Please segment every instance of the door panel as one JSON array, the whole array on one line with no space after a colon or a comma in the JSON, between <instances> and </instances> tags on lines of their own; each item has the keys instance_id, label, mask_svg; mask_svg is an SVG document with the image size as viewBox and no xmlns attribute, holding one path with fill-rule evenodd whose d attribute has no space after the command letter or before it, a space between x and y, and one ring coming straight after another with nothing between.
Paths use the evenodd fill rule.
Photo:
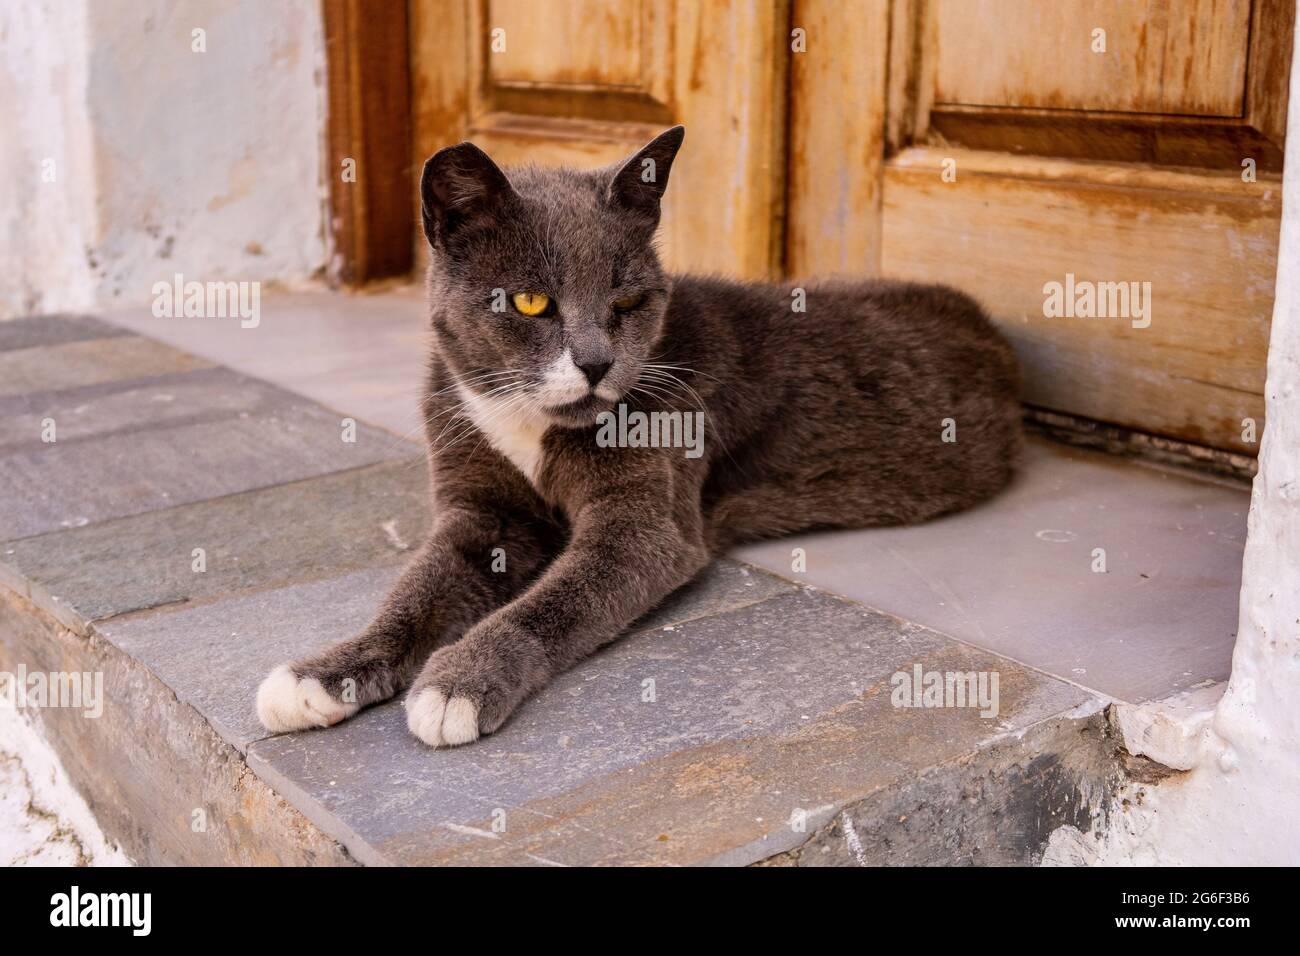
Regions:
<instances>
[{"instance_id":1,"label":"door panel","mask_svg":"<svg viewBox=\"0 0 1300 956\"><path fill-rule=\"evenodd\" d=\"M1243 184L1235 173L1219 176L1139 167L919 148L905 151L887 168L884 191L882 273L925 281L941 279L979 298L1017 347L1025 372L1025 398L1033 405L1250 454L1255 446L1242 442L1243 417L1262 423L1265 362L1277 256L1278 200L1276 184ZM1045 317L1045 284L1059 281L1063 291L1070 275L1081 282L1150 282L1148 314L1116 317ZM942 180L943 161L956 159L957 184Z\"/></svg>"},{"instance_id":2,"label":"door panel","mask_svg":"<svg viewBox=\"0 0 1300 956\"><path fill-rule=\"evenodd\" d=\"M897 0L894 23L916 45L891 60L891 70L916 94L896 120L912 137L891 140L896 148L918 141L1049 156L1223 169L1236 168L1249 156L1263 172L1280 173L1285 132L1286 81L1295 6L1291 0L1064 0L1046 5L1029 0L979 0L978 5L997 18L974 20L967 0ZM1093 29L1105 29L1105 53L1093 52Z\"/></svg>"},{"instance_id":3,"label":"door panel","mask_svg":"<svg viewBox=\"0 0 1300 956\"><path fill-rule=\"evenodd\" d=\"M686 145L674 166L673 183L665 198L661 244L668 266L754 277L774 276L779 267L783 234L785 94L787 64L783 34L788 7L782 3L736 0L699 4L686 0L667 3L651 0L413 0L413 80L416 91L415 147L417 162L441 147L469 137L504 164L531 162L595 167L622 159L667 127L680 122L687 127Z\"/></svg>"},{"instance_id":4,"label":"door panel","mask_svg":"<svg viewBox=\"0 0 1300 956\"><path fill-rule=\"evenodd\" d=\"M807 50L791 54L786 268L790 275L872 275L879 272L882 180L886 135L888 65L890 60L890 0L858 0L851 16L845 16L842 0L797 0L792 11L792 28L804 31ZM840 102L852 103L851 108L837 108Z\"/></svg>"},{"instance_id":5,"label":"door panel","mask_svg":"<svg viewBox=\"0 0 1300 956\"><path fill-rule=\"evenodd\" d=\"M1227 116L1241 115L1251 3L1216 0L1102 0L1086 3L1033 0L937 0L931 11L938 29L934 102L942 104ZM1093 50L1103 40L1104 53Z\"/></svg>"},{"instance_id":6,"label":"door panel","mask_svg":"<svg viewBox=\"0 0 1300 956\"><path fill-rule=\"evenodd\" d=\"M857 7L890 36L887 76L857 74L863 112L845 115L840 137L849 142L883 128L884 149L855 166L860 181L879 181L878 217L846 215L843 199L825 188L790 192L791 266L802 274L868 272L955 285L982 300L1019 352L1026 370L1026 402L1041 408L1253 456L1258 446L1243 439L1243 418L1262 426L1265 361L1276 265L1285 102L1294 7L1290 0L891 0L887 13L871 3ZM797 145L818 128L806 114L836 95L834 79L850 75L858 52L828 29L817 70L796 66L790 142ZM1150 322L1135 314L1094 319L1051 312L1052 284L1097 290L1150 290ZM790 183L828 177L841 156L821 166L794 152ZM814 19L826 6L812 0L795 6L795 19ZM1095 28L1106 29L1106 53L1091 49ZM877 198L864 184L857 194ZM812 76L812 90L797 81Z\"/></svg>"},{"instance_id":7,"label":"door panel","mask_svg":"<svg viewBox=\"0 0 1300 956\"><path fill-rule=\"evenodd\" d=\"M516 85L526 88L563 87L639 89L644 75L640 40L641 12L635 2L608 3L603 0L572 0L557 7L530 0L490 0L487 21L516 41L489 58L488 72L491 85L498 88Z\"/></svg>"}]
</instances>

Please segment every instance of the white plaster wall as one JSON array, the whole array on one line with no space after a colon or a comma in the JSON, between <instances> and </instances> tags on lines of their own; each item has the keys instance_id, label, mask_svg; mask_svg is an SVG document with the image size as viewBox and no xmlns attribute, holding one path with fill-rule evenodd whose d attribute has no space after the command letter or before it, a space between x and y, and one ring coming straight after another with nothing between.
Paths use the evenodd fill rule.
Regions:
<instances>
[{"instance_id":1,"label":"white plaster wall","mask_svg":"<svg viewBox=\"0 0 1300 956\"><path fill-rule=\"evenodd\" d=\"M1131 791L1128 810L1115 809L1111 827L1098 847L1088 841L1062 839L1057 848L1075 849L1055 861L1156 864L1300 864L1300 631L1300 69L1292 69L1284 186L1284 211L1266 385L1267 417L1250 509L1237 640L1229 686L1211 714L1182 716L1172 723L1153 706L1122 711L1120 723L1129 749L1139 751L1145 734L1148 755L1171 766L1191 766L1186 774ZM1300 63L1299 42L1294 62Z\"/></svg>"},{"instance_id":2,"label":"white plaster wall","mask_svg":"<svg viewBox=\"0 0 1300 956\"><path fill-rule=\"evenodd\" d=\"M79 309L93 304L95 292L87 255L95 237L93 139L85 108L87 53L86 3L82 0L32 0L0 4L0 318L23 314ZM42 181L43 162L52 159L54 182Z\"/></svg>"},{"instance_id":3,"label":"white plaster wall","mask_svg":"<svg viewBox=\"0 0 1300 956\"><path fill-rule=\"evenodd\" d=\"M306 2L268 3L261 0L28 0L0 5L0 152L0 181L17 186L0 192L0 316L149 302L153 283L179 272L189 279L298 280L314 275L325 265L323 157L324 56L319 4ZM60 177L56 184L40 183L40 159L55 156ZM193 30L205 30L206 52L192 51Z\"/></svg>"}]
</instances>

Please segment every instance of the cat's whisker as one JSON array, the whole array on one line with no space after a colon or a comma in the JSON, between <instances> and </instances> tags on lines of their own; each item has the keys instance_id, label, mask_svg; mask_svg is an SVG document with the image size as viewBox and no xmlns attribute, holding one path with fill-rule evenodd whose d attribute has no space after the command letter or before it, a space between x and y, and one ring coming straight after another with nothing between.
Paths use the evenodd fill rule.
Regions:
<instances>
[{"instance_id":1,"label":"cat's whisker","mask_svg":"<svg viewBox=\"0 0 1300 956\"><path fill-rule=\"evenodd\" d=\"M695 390L685 383L651 379L647 384L654 384L666 388L680 388L684 390L681 394L682 399L692 406L695 410L706 413L710 411L708 405L700 395Z\"/></svg>"},{"instance_id":2,"label":"cat's whisker","mask_svg":"<svg viewBox=\"0 0 1300 956\"><path fill-rule=\"evenodd\" d=\"M461 402L451 408L434 414L425 418L404 434L396 438L393 447L395 448L401 443L412 437L419 431L427 427L437 418L444 414L464 406L465 402ZM467 378L463 382L467 387L484 384L488 381L496 381L498 377L515 375L520 371L511 369L491 371ZM458 387L462 382L454 382L450 385L430 394L430 398L435 397Z\"/></svg>"},{"instance_id":3,"label":"cat's whisker","mask_svg":"<svg viewBox=\"0 0 1300 956\"><path fill-rule=\"evenodd\" d=\"M675 376L658 369L645 369L641 380L641 384L657 384L663 387L677 386L685 390L697 405L697 410L707 412L708 408L707 404L695 389L687 383ZM681 397L686 398L686 394Z\"/></svg>"},{"instance_id":4,"label":"cat's whisker","mask_svg":"<svg viewBox=\"0 0 1300 956\"><path fill-rule=\"evenodd\" d=\"M712 413L707 403L699 393L690 385L677 376L668 371L662 366L652 366L647 368L643 366L643 376L649 375L651 382L668 380L688 390L700 404L699 411L708 417L712 417ZM715 439L732 463L739 467L726 441L719 439ZM713 433L717 436L717 428Z\"/></svg>"},{"instance_id":5,"label":"cat's whisker","mask_svg":"<svg viewBox=\"0 0 1300 956\"><path fill-rule=\"evenodd\" d=\"M512 408L506 408L500 409L501 415L512 415L521 411L530 417L541 411L543 407L539 399L530 392L524 392L522 405L517 404ZM485 440L493 422L501 420L500 416L486 418L480 429L482 436L471 451L469 457L472 458Z\"/></svg>"},{"instance_id":6,"label":"cat's whisker","mask_svg":"<svg viewBox=\"0 0 1300 956\"><path fill-rule=\"evenodd\" d=\"M473 399L471 398L460 401L437 413L429 417L424 424L429 425L433 423L436 419L445 415L450 415L447 424L456 420L458 413L472 403ZM490 390L488 394L493 394Z\"/></svg>"},{"instance_id":7,"label":"cat's whisker","mask_svg":"<svg viewBox=\"0 0 1300 956\"><path fill-rule=\"evenodd\" d=\"M653 396L654 401L661 405L671 408L675 406L683 406L692 412L703 412L704 410L694 403L690 397L684 393L649 383L642 383L641 387L645 396Z\"/></svg>"},{"instance_id":8,"label":"cat's whisker","mask_svg":"<svg viewBox=\"0 0 1300 956\"><path fill-rule=\"evenodd\" d=\"M494 386L502 384L509 384L522 370L507 369L488 372L458 380L454 380L451 384L430 394L427 398L434 398L461 387L472 388L490 384ZM426 419L421 425L427 424L430 419Z\"/></svg>"},{"instance_id":9,"label":"cat's whisker","mask_svg":"<svg viewBox=\"0 0 1300 956\"><path fill-rule=\"evenodd\" d=\"M646 404L657 403L670 403L672 399L680 397L674 394L658 390L652 390L650 386L644 385L634 385L629 388L630 393L641 395L646 397L650 401Z\"/></svg>"},{"instance_id":10,"label":"cat's whisker","mask_svg":"<svg viewBox=\"0 0 1300 956\"><path fill-rule=\"evenodd\" d=\"M676 371L703 376L721 384L721 380L715 376L684 366L667 363L656 363L652 361L642 363L642 369L653 377L665 377L675 381L692 392L703 406L703 410L707 410L707 404L695 389L679 377L672 373Z\"/></svg>"},{"instance_id":11,"label":"cat's whisker","mask_svg":"<svg viewBox=\"0 0 1300 956\"><path fill-rule=\"evenodd\" d=\"M504 401L492 408L480 421L466 420L466 428L453 434L449 443L443 446L444 450L453 447L476 429L485 433L485 429L489 429L492 423L502 421L506 417L514 413L533 396L525 386L529 383L520 383L521 387L508 392L500 392L496 397L504 397Z\"/></svg>"},{"instance_id":12,"label":"cat's whisker","mask_svg":"<svg viewBox=\"0 0 1300 956\"><path fill-rule=\"evenodd\" d=\"M504 397L529 387L529 383L525 381L512 381L488 390L480 396L464 400L430 418L428 424L441 415L447 414L451 416L444 425L442 430L434 440L435 444L458 420L458 413L471 404L475 398L489 398L494 399Z\"/></svg>"},{"instance_id":13,"label":"cat's whisker","mask_svg":"<svg viewBox=\"0 0 1300 956\"><path fill-rule=\"evenodd\" d=\"M679 399L696 411L703 410L694 406L687 395L675 391L663 385L641 381L629 391L637 391L645 395L651 396L658 401L671 404L673 399Z\"/></svg>"},{"instance_id":14,"label":"cat's whisker","mask_svg":"<svg viewBox=\"0 0 1300 956\"><path fill-rule=\"evenodd\" d=\"M669 364L658 364L651 362L643 362L641 367L659 370L667 370L680 371L708 378L721 383L721 379L708 373L684 366Z\"/></svg>"},{"instance_id":15,"label":"cat's whisker","mask_svg":"<svg viewBox=\"0 0 1300 956\"><path fill-rule=\"evenodd\" d=\"M434 440L435 444L441 441L444 435L448 435L450 441L442 447L447 448L453 447L458 441L476 428L476 422L473 417L468 415L464 417L454 417L446 423Z\"/></svg>"},{"instance_id":16,"label":"cat's whisker","mask_svg":"<svg viewBox=\"0 0 1300 956\"><path fill-rule=\"evenodd\" d=\"M669 370L669 367L665 366L652 365L643 367L643 371L650 375L668 379L676 382L694 392L695 390L690 384Z\"/></svg>"},{"instance_id":17,"label":"cat's whisker","mask_svg":"<svg viewBox=\"0 0 1300 956\"><path fill-rule=\"evenodd\" d=\"M488 382L512 377L518 374L523 370L509 369L505 369L486 372L456 380L443 388L431 393L429 397L435 397L462 386L471 387L488 383Z\"/></svg>"},{"instance_id":18,"label":"cat's whisker","mask_svg":"<svg viewBox=\"0 0 1300 956\"><path fill-rule=\"evenodd\" d=\"M476 422L465 434L458 435L453 445L465 437L471 436L475 430L480 431L480 439L470 451L468 458L472 458L487 437L493 424L507 419L522 411L531 414L541 407L535 400L531 394L525 393L514 397L506 404L500 407L480 422Z\"/></svg>"}]
</instances>

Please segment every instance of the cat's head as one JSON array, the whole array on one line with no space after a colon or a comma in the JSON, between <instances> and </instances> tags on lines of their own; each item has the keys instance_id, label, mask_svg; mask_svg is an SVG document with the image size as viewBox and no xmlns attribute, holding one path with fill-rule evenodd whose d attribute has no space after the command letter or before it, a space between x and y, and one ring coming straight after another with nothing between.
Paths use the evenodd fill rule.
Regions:
<instances>
[{"instance_id":1,"label":"cat's head","mask_svg":"<svg viewBox=\"0 0 1300 956\"><path fill-rule=\"evenodd\" d=\"M670 287L653 245L661 201L684 130L680 125L665 132L623 163L593 171L523 167L503 172L485 153L469 142L443 149L425 163L421 185L423 227L432 249L431 288L434 324L441 354L461 384L479 394L491 393L522 411L539 412L554 423L573 427L591 424L599 412L610 409L635 384L660 335Z\"/></svg>"}]
</instances>

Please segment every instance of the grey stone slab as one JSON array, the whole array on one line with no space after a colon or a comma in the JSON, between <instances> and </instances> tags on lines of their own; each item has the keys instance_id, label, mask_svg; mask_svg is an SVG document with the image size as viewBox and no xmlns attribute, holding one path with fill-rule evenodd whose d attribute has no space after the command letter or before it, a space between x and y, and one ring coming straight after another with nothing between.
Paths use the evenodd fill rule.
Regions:
<instances>
[{"instance_id":1,"label":"grey stone slab","mask_svg":"<svg viewBox=\"0 0 1300 956\"><path fill-rule=\"evenodd\" d=\"M96 628L120 648L143 662L184 700L206 715L223 738L243 751L251 741L265 736L251 705L259 681L273 667L355 634L369 622L400 570L382 550L384 542L370 536L386 565L321 580L260 590L150 614L135 614L104 621ZM672 628L690 619L734 609L796 590L791 584L731 562L719 562L635 626L633 630ZM317 553L323 545L309 542L306 553ZM350 502L335 501L330 510L349 507ZM286 564L301 565L290 556L283 555ZM359 538L374 529L361 528ZM339 529L340 536L358 533ZM263 497L279 489L256 493Z\"/></svg>"},{"instance_id":2,"label":"grey stone slab","mask_svg":"<svg viewBox=\"0 0 1300 956\"><path fill-rule=\"evenodd\" d=\"M213 363L149 339L132 336L113 337L65 342L58 344L0 351L0 397L33 392L54 391L121 379L141 378L173 372L210 367Z\"/></svg>"},{"instance_id":3,"label":"grey stone slab","mask_svg":"<svg viewBox=\"0 0 1300 956\"><path fill-rule=\"evenodd\" d=\"M950 762L910 776L843 809L792 852L765 859L765 866L1040 866L1051 843L1067 828L1090 842L1111 827L1132 826L1127 810L1134 786L1159 770L1124 752L1101 701L1095 699L1052 718L989 742L975 757Z\"/></svg>"},{"instance_id":4,"label":"grey stone slab","mask_svg":"<svg viewBox=\"0 0 1300 956\"><path fill-rule=\"evenodd\" d=\"M798 846L806 837L789 823L804 812L809 833L848 803L1081 704L1088 696L1079 689L948 638L813 591L800 590L731 611L629 635L569 672L523 706L501 730L469 747L432 751L409 735L399 702L381 704L332 729L260 739L248 747L249 765L326 832L341 840L360 861L374 863L748 863ZM1001 714L986 720L970 708L906 709L891 705L891 676L920 664L925 670L998 671Z\"/></svg>"},{"instance_id":5,"label":"grey stone slab","mask_svg":"<svg viewBox=\"0 0 1300 956\"><path fill-rule=\"evenodd\" d=\"M46 451L50 444L44 440L46 425L52 423L57 444L66 444L90 437L118 436L137 431L213 421L224 418L282 412L290 407L307 407L315 404L280 388L224 368L214 367L137 379L118 380L58 391L27 393L0 398L0 457L20 451ZM413 444L410 453L418 453Z\"/></svg>"},{"instance_id":6,"label":"grey stone slab","mask_svg":"<svg viewBox=\"0 0 1300 956\"><path fill-rule=\"evenodd\" d=\"M144 664L184 702L193 705L226 741L243 751L251 741L267 736L256 717L253 703L257 686L273 667L355 634L366 626L401 570L398 565L389 564L322 580L247 593L199 605L104 621L96 628L116 646Z\"/></svg>"},{"instance_id":7,"label":"grey stone slab","mask_svg":"<svg viewBox=\"0 0 1300 956\"><path fill-rule=\"evenodd\" d=\"M736 556L789 577L791 548L805 549L808 569L799 579L1014 658L1117 699L1136 702L1164 697L1202 683L1227 679L1236 634L1241 567L1250 494L1243 489L1044 442L1032 442L1023 471L1011 489L985 505L920 526L812 534L742 547ZM1093 571L1098 548L1105 550L1105 573Z\"/></svg>"},{"instance_id":8,"label":"grey stone slab","mask_svg":"<svg viewBox=\"0 0 1300 956\"><path fill-rule=\"evenodd\" d=\"M336 575L343 571L402 562L427 532L427 475L421 459L405 459L106 522L74 530L28 538L0 545L0 580L44 606L71 626L146 608L223 596L244 589L273 587L298 580ZM203 548L206 571L193 571L195 548Z\"/></svg>"},{"instance_id":9,"label":"grey stone slab","mask_svg":"<svg viewBox=\"0 0 1300 956\"><path fill-rule=\"evenodd\" d=\"M417 448L377 429L357 423L355 442L344 442L340 415L280 393L267 393L268 399L257 412L242 411L217 420L185 424L161 424L129 432L21 449L0 458L0 483L7 491L0 503L0 540L11 540L274 485L387 460L412 456Z\"/></svg>"},{"instance_id":10,"label":"grey stone slab","mask_svg":"<svg viewBox=\"0 0 1300 956\"><path fill-rule=\"evenodd\" d=\"M249 772L238 752L220 739L200 713L184 703L137 660L102 639L90 640L71 634L13 592L0 587L0 673L94 674L94 707L45 706L24 708L26 717L56 755L71 784L85 797L97 826L138 865L242 866L347 865L354 862L337 842L324 836L275 792ZM195 811L202 809L208 825L195 831ZM0 748L9 749L10 740L0 737Z\"/></svg>"},{"instance_id":11,"label":"grey stone slab","mask_svg":"<svg viewBox=\"0 0 1300 956\"><path fill-rule=\"evenodd\" d=\"M126 330L92 317L66 314L55 314L0 321L0 352L92 339L116 337L129 334Z\"/></svg>"}]
</instances>

